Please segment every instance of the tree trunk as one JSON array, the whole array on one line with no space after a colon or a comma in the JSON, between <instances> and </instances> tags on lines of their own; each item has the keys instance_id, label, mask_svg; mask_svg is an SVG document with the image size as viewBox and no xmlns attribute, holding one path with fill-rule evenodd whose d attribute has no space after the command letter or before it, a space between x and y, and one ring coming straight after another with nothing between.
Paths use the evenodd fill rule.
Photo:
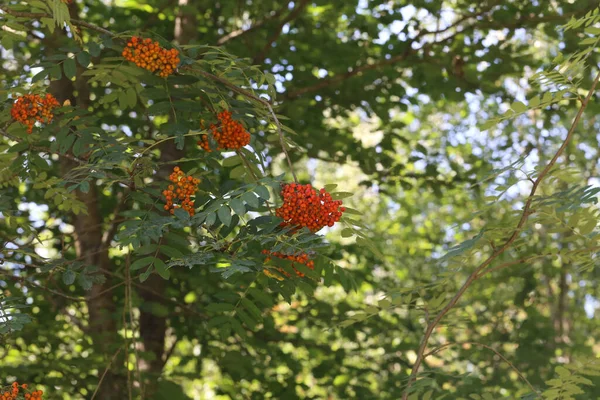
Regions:
<instances>
[{"instance_id":1,"label":"tree trunk","mask_svg":"<svg viewBox=\"0 0 600 400\"><path fill-rule=\"evenodd\" d=\"M76 255L86 266L91 265L97 266L102 271L106 270L110 271L112 267L108 254L108 246L103 244L103 218L99 209L99 194L96 186L92 183L88 192L84 193L78 190L75 192L78 199L86 205L87 214L72 215L74 230ZM104 292L112 285L107 275L105 283L94 285L89 293L87 304L89 316L87 333L91 336L95 352L104 355L107 366L114 354L121 345L121 339L118 334L118 326L116 316L117 310L111 291ZM85 108L89 107L89 89L85 80L81 73L84 69L78 66L78 72L75 84L64 76L59 80L51 81L48 91L62 104L65 100L69 100L73 106ZM110 400L127 398L127 388L126 379L120 367L121 362L113 362L95 398ZM63 41L67 39L64 31L57 29L53 35L49 35L43 40L49 54L58 49ZM73 161L65 158L61 158L61 175L65 176L74 168L79 165ZM71 17L76 19L78 13L77 4L73 3L69 5ZM74 97L76 89L79 96Z\"/></svg>"},{"instance_id":2,"label":"tree trunk","mask_svg":"<svg viewBox=\"0 0 600 400\"><path fill-rule=\"evenodd\" d=\"M154 302L160 303L164 295L167 282L157 275L153 274L148 279L144 285L153 291L137 291L145 306L140 309L140 335L144 351L151 354L150 359L143 362L142 366L147 378L145 393L147 398L151 398L157 387L157 378L161 375L164 364L167 321L165 317L153 314L149 306ZM180 44L187 44L194 40L196 35L195 10L186 11L185 8L192 8L191 0L178 0L180 11L175 23L174 38ZM172 162L184 156L183 150L177 150L173 141L166 141L160 147L161 154L160 159L162 166L157 174L159 181L166 181L172 170L173 166Z\"/></svg>"}]
</instances>

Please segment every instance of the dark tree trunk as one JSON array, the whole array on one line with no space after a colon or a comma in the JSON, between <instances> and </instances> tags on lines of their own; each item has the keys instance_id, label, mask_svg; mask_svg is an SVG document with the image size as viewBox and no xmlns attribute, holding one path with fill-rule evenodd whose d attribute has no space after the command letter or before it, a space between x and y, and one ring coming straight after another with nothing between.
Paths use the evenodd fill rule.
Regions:
<instances>
[{"instance_id":1,"label":"dark tree trunk","mask_svg":"<svg viewBox=\"0 0 600 400\"><path fill-rule=\"evenodd\" d=\"M86 205L87 214L71 215L74 227L76 256L87 265L97 266L102 271L109 271L113 268L108 255L108 246L103 244L103 217L100 212L99 205L99 192L93 183L87 193L76 191L77 198ZM111 285L108 275L105 283L94 285L88 295L87 305L89 316L87 333L91 336L95 351L103 355L107 366L123 342L118 334L117 308L111 291L106 291ZM49 91L62 104L65 100L69 100L73 106L85 108L89 107L89 88L85 79L81 74L83 68L79 67L75 83L65 77L51 82ZM127 383L121 367L123 358L119 358L117 362L113 362L95 398L110 400L127 398ZM67 38L64 31L56 30L53 34L46 37L44 44L47 48L48 53L55 51ZM79 164L66 158L61 158L61 173L63 177ZM73 18L77 17L77 5L74 3L69 6L70 13Z\"/></svg>"},{"instance_id":2,"label":"dark tree trunk","mask_svg":"<svg viewBox=\"0 0 600 400\"><path fill-rule=\"evenodd\" d=\"M157 387L157 378L161 375L165 362L165 344L167 325L167 321L165 317L153 314L150 305L154 302L162 303L167 282L157 275L153 275L143 284L152 291L139 290L138 294L144 303L140 310L140 335L144 351L152 354L149 360L144 361L142 366L147 377L145 394L147 398L151 398ZM180 44L187 44L195 39L197 30L195 20L196 11L193 9L192 0L179 0L180 13L176 20L174 36L176 41ZM161 153L160 160L163 165L157 174L160 181L166 181L173 168L172 162L184 156L184 152L176 149L173 141L166 141L160 148ZM192 10L184 10L189 7Z\"/></svg>"}]
</instances>

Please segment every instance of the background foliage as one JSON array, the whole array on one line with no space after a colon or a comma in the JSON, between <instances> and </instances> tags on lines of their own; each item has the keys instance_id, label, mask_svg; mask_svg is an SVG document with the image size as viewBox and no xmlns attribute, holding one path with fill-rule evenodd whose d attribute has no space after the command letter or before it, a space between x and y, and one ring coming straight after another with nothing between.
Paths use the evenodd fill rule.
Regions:
<instances>
[{"instance_id":1,"label":"background foliage","mask_svg":"<svg viewBox=\"0 0 600 400\"><path fill-rule=\"evenodd\" d=\"M426 327L468 278L514 232L534 181L559 148L597 73L597 2L511 1L295 1L212 2L197 0L76 2L32 1L2 3L0 91L0 220L2 312L12 316L0 322L0 380L26 382L44 389L49 398L79 399L114 398L144 398L332 398L401 398ZM525 223L509 249L498 255L433 331L419 379L410 389L412 398L537 398L592 398L599 397L595 311L598 306L596 276L597 223L598 105L594 94L566 149L540 185ZM278 137L280 125L299 180L320 187L334 182L352 211L324 238L301 231L291 239L269 215L266 203L277 204L279 182L293 180ZM123 61L119 52L133 33L151 37L184 53L178 74L163 81ZM251 148L237 154L203 153L196 146L201 120L214 121L214 111L229 108L252 132ZM56 122L29 135L9 118L15 95L48 91L70 104L61 108ZM175 163L202 179L197 216L161 214L160 192ZM318 253L316 273L311 277L279 281L262 275L264 246ZM226 251L233 240L235 256Z\"/></svg>"}]
</instances>

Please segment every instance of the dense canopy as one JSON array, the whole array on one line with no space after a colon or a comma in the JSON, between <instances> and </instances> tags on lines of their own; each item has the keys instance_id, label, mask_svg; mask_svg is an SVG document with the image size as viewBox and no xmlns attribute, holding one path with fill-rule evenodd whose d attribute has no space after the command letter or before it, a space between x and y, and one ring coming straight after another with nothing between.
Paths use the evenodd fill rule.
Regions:
<instances>
[{"instance_id":1,"label":"dense canopy","mask_svg":"<svg viewBox=\"0 0 600 400\"><path fill-rule=\"evenodd\" d=\"M600 396L596 310L600 305L597 281L598 221L598 58L600 15L596 1L336 0L332 1L78 0L3 0L0 9L0 393L18 390L18 396L40 389L48 399L536 399L588 399Z\"/></svg>"}]
</instances>

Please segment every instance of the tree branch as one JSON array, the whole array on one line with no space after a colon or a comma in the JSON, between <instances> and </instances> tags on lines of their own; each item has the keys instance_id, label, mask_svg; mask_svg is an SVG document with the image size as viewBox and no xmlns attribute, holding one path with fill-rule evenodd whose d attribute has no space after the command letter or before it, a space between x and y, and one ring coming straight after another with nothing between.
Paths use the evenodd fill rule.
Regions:
<instances>
[{"instance_id":1,"label":"tree branch","mask_svg":"<svg viewBox=\"0 0 600 400\"><path fill-rule=\"evenodd\" d=\"M6 6L0 6L0 10L9 14L16 17L22 17L39 19L42 18L53 18L51 14L42 13L20 12L12 10ZM110 36L112 37L116 36L113 32L93 24L77 19L70 19L70 23L74 25L79 26L85 27Z\"/></svg>"},{"instance_id":2,"label":"tree branch","mask_svg":"<svg viewBox=\"0 0 600 400\"><path fill-rule=\"evenodd\" d=\"M509 249L518 236L529 217L533 212L530 208L537 190L542 181L552 168L564 151L571 140L581 117L589 102L593 94L600 79L600 71L594 80L587 96L583 101L579 110L576 115L564 141L556 153L540 173L534 183L528 197L517 225L508 239L470 274L459 290L450 301L436 316L428 325L426 329L417 353L417 357L401 400L407 400L410 388L416 379L420 367L423 361L427 344L435 328L441 320L455 305L483 270L508 249Z\"/></svg>"},{"instance_id":3,"label":"tree branch","mask_svg":"<svg viewBox=\"0 0 600 400\"><path fill-rule=\"evenodd\" d=\"M275 12L266 18L263 19L254 24L249 28L245 30L243 29L239 29L229 33L219 38L216 43L220 46L235 38L245 35L252 32L266 24L268 22L279 17L287 8L287 6L283 6Z\"/></svg>"},{"instance_id":4,"label":"tree branch","mask_svg":"<svg viewBox=\"0 0 600 400\"><path fill-rule=\"evenodd\" d=\"M439 347L424 355L424 359L425 358L438 353L446 348L453 346L466 345L480 346L493 352L505 362L509 367L515 371L520 378L525 382L534 393L538 393L536 389L533 386L515 365L512 363L498 351L490 346L481 343L475 342L466 342L456 343L447 343Z\"/></svg>"},{"instance_id":5,"label":"tree branch","mask_svg":"<svg viewBox=\"0 0 600 400\"><path fill-rule=\"evenodd\" d=\"M398 63L406 60L410 55L418 53L420 51L425 51L435 45L441 44L451 39L460 34L477 27L478 23L473 23L464 27L460 32L456 32L442 39L426 43L418 49L412 49L411 45L426 36L431 35L435 37L440 34L455 28L459 28L461 24L470 19L480 17L493 9L493 7L501 3L497 1L477 12L462 17L447 27L433 31L423 30L418 33L416 37L408 41L406 50L401 54L386 60L381 60L372 64L363 63L363 66L354 68L350 71L327 79L322 79L314 85L301 88L286 93L282 96L287 99L291 99L296 98L306 93L310 93L329 86L335 85L344 81L365 71L376 69L389 65ZM487 20L483 22L488 27L513 29L528 25L567 19L572 16L584 14L594 7L590 7L580 11L559 15L554 15L534 18L530 15L524 16L509 24L502 24Z\"/></svg>"},{"instance_id":6,"label":"tree branch","mask_svg":"<svg viewBox=\"0 0 600 400\"><path fill-rule=\"evenodd\" d=\"M263 48L260 53L255 56L253 60L253 64L261 64L269 51L273 43L279 38L282 33L282 30L285 25L286 24L298 17L303 10L308 4L310 0L301 0L295 8L283 19L275 30L275 32L268 41Z\"/></svg>"}]
</instances>

